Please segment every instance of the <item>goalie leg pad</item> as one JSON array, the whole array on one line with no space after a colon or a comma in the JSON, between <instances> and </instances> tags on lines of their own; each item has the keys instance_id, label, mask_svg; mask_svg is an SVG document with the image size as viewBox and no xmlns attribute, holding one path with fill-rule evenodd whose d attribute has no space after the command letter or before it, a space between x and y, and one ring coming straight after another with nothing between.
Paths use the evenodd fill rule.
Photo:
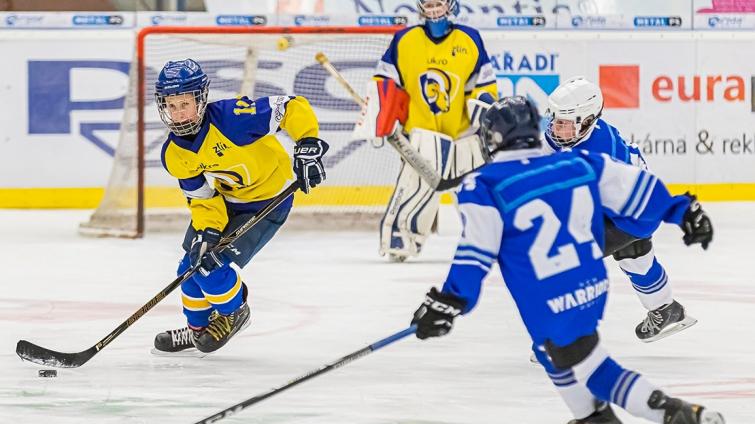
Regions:
<instances>
[{"instance_id":1,"label":"goalie leg pad","mask_svg":"<svg viewBox=\"0 0 755 424\"><path fill-rule=\"evenodd\" d=\"M381 254L389 253L401 256L417 256L426 238L430 233L438 211L440 195L428 184L407 163L403 163L399 175L396 187L381 222L381 245L380 250ZM440 175L446 177L450 174L453 163L453 142L451 138L442 134L426 130L414 129L410 137L410 144L417 149L420 155L434 164Z\"/></svg>"}]
</instances>

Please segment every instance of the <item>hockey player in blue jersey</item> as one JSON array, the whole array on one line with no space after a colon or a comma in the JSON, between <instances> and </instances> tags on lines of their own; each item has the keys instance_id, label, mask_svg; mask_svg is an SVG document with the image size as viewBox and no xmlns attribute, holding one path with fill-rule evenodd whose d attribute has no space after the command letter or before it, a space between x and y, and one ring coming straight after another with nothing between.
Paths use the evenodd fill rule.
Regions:
<instances>
[{"instance_id":1,"label":"hockey player in blue jersey","mask_svg":"<svg viewBox=\"0 0 755 424\"><path fill-rule=\"evenodd\" d=\"M648 310L647 316L635 329L637 337L644 342L651 342L678 332L695 324L697 320L687 315L683 306L673 298L671 286L666 272L655 256L649 233L646 237L634 237L634 224L609 213L606 222L606 252L611 254L628 277L643 306ZM638 147L627 143L619 134L618 130L601 118L603 99L600 88L582 77L575 77L564 82L548 97L548 124L545 133L546 149L557 151L572 148L607 154L616 160L647 170L647 166Z\"/></svg>"},{"instance_id":2,"label":"hockey player in blue jersey","mask_svg":"<svg viewBox=\"0 0 755 424\"><path fill-rule=\"evenodd\" d=\"M622 217L633 224L639 235L648 236L662 221L681 225L685 244L701 243L705 248L712 239L712 225L693 195L671 196L661 181L647 171L612 160L608 155L579 151L543 155L537 110L524 97L509 97L497 102L482 117L481 136L494 160L466 178L459 189L458 198L464 229L442 290L432 287L411 321L417 325L417 337L421 339L445 335L450 331L456 316L470 312L477 303L483 280L496 262L536 347L536 354L575 418L570 424L620 424L609 403L617 404L633 415L653 422L667 424L721 424L725 422L719 413L670 397L638 373L622 368L601 345L596 329L604 311L608 288L607 272L603 262L603 214L608 213Z\"/></svg>"},{"instance_id":3,"label":"hockey player in blue jersey","mask_svg":"<svg viewBox=\"0 0 755 424\"><path fill-rule=\"evenodd\" d=\"M246 301L248 292L239 272L274 235L287 219L294 200L290 197L220 254L211 252L223 236L240 227L296 179L305 193L325 179L322 157L328 148L327 143L318 138L318 122L312 108L304 97L296 96L265 97L253 100L243 96L208 103L209 78L194 60L186 60L167 63L159 75L155 89L155 97L161 118L171 131L162 148L162 165L175 178L188 201L191 218L182 246L186 252L178 267L179 276L190 267L198 267L198 272L181 285L183 310L188 322L187 327L160 333L155 338L155 353L176 353L195 347L205 353L217 350L250 323L250 311ZM275 134L283 129L295 142L293 162Z\"/></svg>"}]
</instances>

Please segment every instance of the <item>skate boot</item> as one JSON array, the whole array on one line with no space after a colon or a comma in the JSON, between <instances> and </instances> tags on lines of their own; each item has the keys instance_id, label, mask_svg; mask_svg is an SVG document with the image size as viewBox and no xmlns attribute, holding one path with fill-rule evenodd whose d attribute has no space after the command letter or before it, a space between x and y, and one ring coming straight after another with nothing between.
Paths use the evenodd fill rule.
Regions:
<instances>
[{"instance_id":1,"label":"skate boot","mask_svg":"<svg viewBox=\"0 0 755 424\"><path fill-rule=\"evenodd\" d=\"M571 420L568 424L622 424L620 420L617 418L612 409L610 403L606 402L598 402L596 405L596 410L592 414L587 417L580 419Z\"/></svg>"},{"instance_id":2,"label":"skate boot","mask_svg":"<svg viewBox=\"0 0 755 424\"><path fill-rule=\"evenodd\" d=\"M638 338L644 342L652 342L663 338L681 331L697 323L696 319L686 315L685 311L683 306L674 300L671 304L665 305L648 313L646 318L642 323L638 324L635 331Z\"/></svg>"},{"instance_id":3,"label":"skate boot","mask_svg":"<svg viewBox=\"0 0 755 424\"><path fill-rule=\"evenodd\" d=\"M189 350L196 353L194 342L199 336L203 329L193 329L187 326L179 329L165 331L156 335L154 342L154 347L151 353L158 355L174 355Z\"/></svg>"},{"instance_id":4,"label":"skate boot","mask_svg":"<svg viewBox=\"0 0 755 424\"><path fill-rule=\"evenodd\" d=\"M213 352L225 345L229 339L249 325L250 321L250 311L247 303L243 303L237 310L226 316L218 313L214 311L210 318L210 323L199 335L194 341L194 344L199 351L206 353Z\"/></svg>"},{"instance_id":5,"label":"skate boot","mask_svg":"<svg viewBox=\"0 0 755 424\"><path fill-rule=\"evenodd\" d=\"M651 409L664 410L663 424L725 424L725 420L721 414L717 412L709 410L700 405L690 404L679 399L669 397L659 390L655 390L651 395L648 401L648 405Z\"/></svg>"},{"instance_id":6,"label":"skate boot","mask_svg":"<svg viewBox=\"0 0 755 424\"><path fill-rule=\"evenodd\" d=\"M401 263L405 262L408 257L408 256L393 253L389 253L389 261L392 263Z\"/></svg>"}]
</instances>

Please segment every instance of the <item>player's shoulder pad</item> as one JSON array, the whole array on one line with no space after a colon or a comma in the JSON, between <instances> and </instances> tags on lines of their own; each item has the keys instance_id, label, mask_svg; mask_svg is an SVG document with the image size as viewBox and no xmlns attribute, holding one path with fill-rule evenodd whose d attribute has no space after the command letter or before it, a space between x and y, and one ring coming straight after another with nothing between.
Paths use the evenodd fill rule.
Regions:
<instances>
[{"instance_id":1,"label":"player's shoulder pad","mask_svg":"<svg viewBox=\"0 0 755 424\"><path fill-rule=\"evenodd\" d=\"M482 38L478 30L474 28L465 25L459 24L455 24L454 29L462 32L469 36L475 43L478 46L482 46L483 44Z\"/></svg>"},{"instance_id":2,"label":"player's shoulder pad","mask_svg":"<svg viewBox=\"0 0 755 424\"><path fill-rule=\"evenodd\" d=\"M396 43L404 37L409 33L414 30L424 31L421 25L413 25L400 30L395 33L393 37L393 42Z\"/></svg>"},{"instance_id":3,"label":"player's shoulder pad","mask_svg":"<svg viewBox=\"0 0 755 424\"><path fill-rule=\"evenodd\" d=\"M244 95L235 98L216 101L208 105L207 113L211 123L226 137L234 143L239 146L251 143L270 132L271 118L272 97L264 97L253 100ZM289 97L281 96L287 101Z\"/></svg>"},{"instance_id":4,"label":"player's shoulder pad","mask_svg":"<svg viewBox=\"0 0 755 424\"><path fill-rule=\"evenodd\" d=\"M596 123L596 129L599 129L603 131L608 135L612 134L616 137L621 138L619 134L619 130L614 126L609 123L602 118L599 118Z\"/></svg>"},{"instance_id":5,"label":"player's shoulder pad","mask_svg":"<svg viewBox=\"0 0 755 424\"><path fill-rule=\"evenodd\" d=\"M468 191L473 191L477 189L480 178L479 178L482 174L482 172L478 170L479 171L472 172L466 175L457 189L457 192Z\"/></svg>"},{"instance_id":6,"label":"player's shoulder pad","mask_svg":"<svg viewBox=\"0 0 755 424\"><path fill-rule=\"evenodd\" d=\"M185 146L181 146L179 141L173 138L170 134L167 139L163 144L161 151L161 161L164 168L169 174L176 178L185 179L193 177L201 173L198 166L198 162L194 150Z\"/></svg>"}]
</instances>

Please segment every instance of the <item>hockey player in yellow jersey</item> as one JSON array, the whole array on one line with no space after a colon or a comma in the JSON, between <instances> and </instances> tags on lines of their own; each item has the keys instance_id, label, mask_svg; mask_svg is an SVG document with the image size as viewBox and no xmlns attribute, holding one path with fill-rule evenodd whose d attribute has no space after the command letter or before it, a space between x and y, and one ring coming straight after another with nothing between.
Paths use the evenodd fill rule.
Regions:
<instances>
[{"instance_id":1,"label":"hockey player in yellow jersey","mask_svg":"<svg viewBox=\"0 0 755 424\"><path fill-rule=\"evenodd\" d=\"M166 170L177 179L180 187L187 198L192 220L187 230L182 246L186 253L178 266L178 275L195 265L199 271L181 285L183 310L188 322L187 327L161 333L156 336L154 353L173 353L195 348L204 353L215 351L250 323L250 312L247 303L248 291L238 272L272 237L286 220L294 199L290 197L220 254L211 252L224 234L230 233L247 221L297 178L305 194L325 179L322 157L329 145L318 137L318 121L307 100L299 96L264 97L254 100L242 97L208 103L209 78L194 60L167 62L158 78L155 97L161 118L171 131L162 148L162 163ZM293 161L274 134L283 129L296 142Z\"/></svg>"},{"instance_id":2,"label":"hockey player in yellow jersey","mask_svg":"<svg viewBox=\"0 0 755 424\"><path fill-rule=\"evenodd\" d=\"M455 177L480 166L484 163L481 146L476 132L481 111L498 97L494 72L479 32L473 28L453 23L459 9L458 0L419 0L417 4L421 23L396 33L387 50L379 62L374 81L369 84L366 93L367 103L357 127L357 135L371 138L408 136L410 145L434 165L441 178ZM393 194L381 223L381 255L388 253L391 260L402 261L419 253L437 215L440 194L427 184L408 163L404 162Z\"/></svg>"}]
</instances>

